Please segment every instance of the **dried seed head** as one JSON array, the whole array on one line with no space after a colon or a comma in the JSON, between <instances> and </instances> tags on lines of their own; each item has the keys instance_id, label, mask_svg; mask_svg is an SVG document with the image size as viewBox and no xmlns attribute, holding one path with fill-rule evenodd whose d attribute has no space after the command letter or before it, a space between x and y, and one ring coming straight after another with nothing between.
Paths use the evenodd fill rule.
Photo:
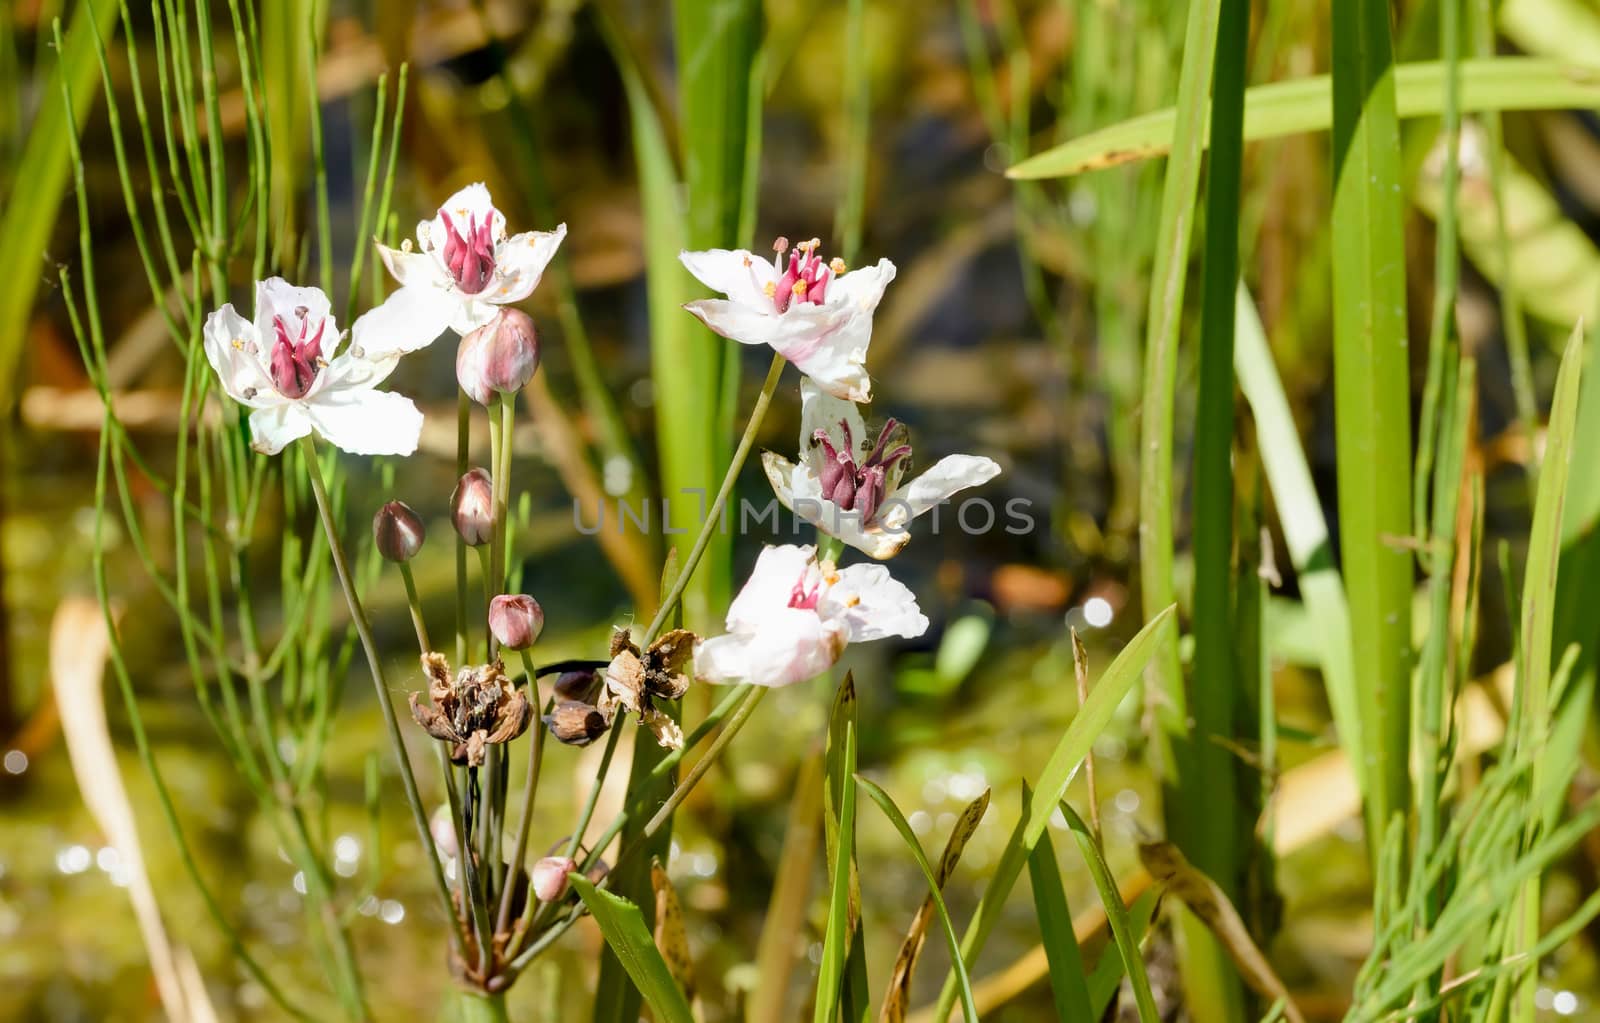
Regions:
<instances>
[{"instance_id":1,"label":"dried seed head","mask_svg":"<svg viewBox=\"0 0 1600 1023\"><path fill-rule=\"evenodd\" d=\"M386 559L393 562L407 562L417 554L425 540L425 530L422 520L409 506L400 501L390 501L382 506L375 515L373 523L374 539L379 553Z\"/></svg>"},{"instance_id":2,"label":"dried seed head","mask_svg":"<svg viewBox=\"0 0 1600 1023\"><path fill-rule=\"evenodd\" d=\"M538 602L530 596L523 594L502 594L493 598L488 611L488 626L498 643L505 649L519 651L531 648L538 639L544 625L544 614Z\"/></svg>"},{"instance_id":3,"label":"dried seed head","mask_svg":"<svg viewBox=\"0 0 1600 1023\"><path fill-rule=\"evenodd\" d=\"M490 541L495 519L491 478L488 470L478 467L470 470L460 478L451 498L452 522L458 534L470 546L479 546Z\"/></svg>"},{"instance_id":4,"label":"dried seed head","mask_svg":"<svg viewBox=\"0 0 1600 1023\"><path fill-rule=\"evenodd\" d=\"M532 377L539 366L539 347L536 329L530 317L518 309L502 308L490 322L470 332L462 338L457 350L456 371L461 389L478 404L488 406L497 394L516 394Z\"/></svg>"},{"instance_id":5,"label":"dried seed head","mask_svg":"<svg viewBox=\"0 0 1600 1023\"><path fill-rule=\"evenodd\" d=\"M435 739L451 743L450 758L456 763L476 767L482 764L490 744L510 742L526 730L532 715L529 699L506 678L499 663L461 669L453 681L448 681L448 668L440 654L431 653L423 657L424 669L430 680L429 703L422 703L419 692L411 694L410 705L414 719Z\"/></svg>"},{"instance_id":6,"label":"dried seed head","mask_svg":"<svg viewBox=\"0 0 1600 1023\"><path fill-rule=\"evenodd\" d=\"M554 738L567 745L585 746L604 734L610 723L607 715L593 704L575 700L564 700L556 704L544 720Z\"/></svg>"},{"instance_id":7,"label":"dried seed head","mask_svg":"<svg viewBox=\"0 0 1600 1023\"><path fill-rule=\"evenodd\" d=\"M577 869L577 864L572 858L563 856L547 856L536 862L531 870L531 886L536 897L542 902L548 903L557 901L566 895L568 887L568 874Z\"/></svg>"}]
</instances>

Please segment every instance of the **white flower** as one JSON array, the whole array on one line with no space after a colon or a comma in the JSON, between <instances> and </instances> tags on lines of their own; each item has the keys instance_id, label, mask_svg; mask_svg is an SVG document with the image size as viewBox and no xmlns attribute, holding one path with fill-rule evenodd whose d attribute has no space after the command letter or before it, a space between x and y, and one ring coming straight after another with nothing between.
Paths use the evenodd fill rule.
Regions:
<instances>
[{"instance_id":1,"label":"white flower","mask_svg":"<svg viewBox=\"0 0 1600 1023\"><path fill-rule=\"evenodd\" d=\"M342 450L357 454L409 454L416 449L423 417L409 398L375 389L396 366L402 351L372 332L370 314L357 319L347 349L329 358L341 337L326 296L320 289L295 287L278 277L257 283L254 322L242 318L229 303L208 316L203 332L205 352L227 395L251 409L250 424L256 450L269 454L314 431Z\"/></svg>"},{"instance_id":2,"label":"white flower","mask_svg":"<svg viewBox=\"0 0 1600 1023\"><path fill-rule=\"evenodd\" d=\"M912 480L902 480L912 452L903 426L890 418L875 437L869 433L855 404L824 394L809 379L802 382L802 408L799 465L773 452L764 453L763 466L779 500L803 519L828 534L879 560L893 556L908 542L910 521L962 490L985 483L999 474L1000 466L986 456L949 455Z\"/></svg>"},{"instance_id":3,"label":"white flower","mask_svg":"<svg viewBox=\"0 0 1600 1023\"><path fill-rule=\"evenodd\" d=\"M703 641L696 647L695 666L697 677L713 683L745 682L765 686L784 686L809 679L827 670L838 659L846 645L894 636L912 638L924 634L929 624L909 589L891 577L883 565L854 565L837 570L831 562L817 562L814 546L766 546L743 588L731 604L726 619L727 634Z\"/></svg>"},{"instance_id":4,"label":"white flower","mask_svg":"<svg viewBox=\"0 0 1600 1023\"><path fill-rule=\"evenodd\" d=\"M832 396L863 402L870 401L871 383L865 368L874 311L895 274L895 265L888 260L847 273L841 259L825 264L817 254L818 239L796 245L785 268L783 259L789 243L780 237L773 247L777 255L773 262L744 250L713 250L680 253L680 259L695 278L727 298L693 301L684 306L716 333L741 343L770 345Z\"/></svg>"},{"instance_id":5,"label":"white flower","mask_svg":"<svg viewBox=\"0 0 1600 1023\"><path fill-rule=\"evenodd\" d=\"M380 256L401 287L373 312L380 329L402 335L425 337L418 348L434 341L447 327L462 336L492 319L499 306L521 302L533 292L567 232L564 223L551 232L526 232L507 237L504 216L493 206L488 188L480 182L461 188L441 206L434 218L418 223L416 250L408 239L399 250L378 244Z\"/></svg>"}]
</instances>

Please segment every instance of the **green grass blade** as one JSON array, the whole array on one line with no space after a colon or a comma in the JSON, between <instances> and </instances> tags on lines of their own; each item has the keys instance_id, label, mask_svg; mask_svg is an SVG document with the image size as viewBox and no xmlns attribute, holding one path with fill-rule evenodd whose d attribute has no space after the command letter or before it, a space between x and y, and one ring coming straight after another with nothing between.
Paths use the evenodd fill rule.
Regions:
<instances>
[{"instance_id":1,"label":"green grass blade","mask_svg":"<svg viewBox=\"0 0 1600 1023\"><path fill-rule=\"evenodd\" d=\"M1179 340L1201 162L1205 144L1208 97L1214 62L1220 0L1197 0L1189 8L1177 106L1179 114L1170 131L1171 156L1167 164L1147 308L1140 445L1139 536L1140 583L1146 617L1175 602L1174 559L1174 413ZM1157 761L1167 765L1165 783L1172 784L1180 769L1177 760L1188 729L1188 704L1177 646L1177 631L1160 633L1146 673L1146 700L1155 709Z\"/></svg>"},{"instance_id":2,"label":"green grass blade","mask_svg":"<svg viewBox=\"0 0 1600 1023\"><path fill-rule=\"evenodd\" d=\"M1210 792L1241 791L1234 756L1222 742L1238 735L1240 677L1235 657L1234 602L1234 346L1243 145L1242 130L1250 16L1250 0L1221 0L1209 126L1210 154L1206 177L1204 247L1198 367L1197 421L1194 442L1193 554L1195 571L1193 625L1195 645L1188 703L1192 725L1183 738L1173 738L1177 775L1164 810L1171 839L1235 900L1242 866L1241 843L1250 837L1238 821L1244 810L1231 799L1209 799ZM1191 1012L1199 1018L1224 1020L1242 1018L1243 991L1220 943L1191 912L1180 915L1179 963Z\"/></svg>"},{"instance_id":3,"label":"green grass blade","mask_svg":"<svg viewBox=\"0 0 1600 1023\"><path fill-rule=\"evenodd\" d=\"M1170 606L1158 612L1124 648L1095 683L1090 694L1071 721L1041 773L1031 802L1011 835L964 936L961 949L963 961L975 961L999 917L1006 900L1025 865L1027 856L1038 842L1067 787L1098 735L1108 724L1116 708L1133 689L1162 642L1170 642L1176 610ZM947 1019L957 997L957 980L953 973L945 981L933 1018Z\"/></svg>"},{"instance_id":4,"label":"green grass blade","mask_svg":"<svg viewBox=\"0 0 1600 1023\"><path fill-rule=\"evenodd\" d=\"M1057 1018L1061 1020L1095 1020L1101 1017L1092 1010L1089 987L1081 951L1075 934L1072 915L1062 882L1052 843L1047 832L1028 855L1027 863L1040 939L1046 953L1052 996ZM1031 789L1025 783L1023 789L1024 807L1031 799Z\"/></svg>"},{"instance_id":5,"label":"green grass blade","mask_svg":"<svg viewBox=\"0 0 1600 1023\"><path fill-rule=\"evenodd\" d=\"M1146 969L1117 885L1101 850L1086 824L1064 799L1057 805L1065 817L1088 867L1107 914L1107 919L1133 990L1141 1023L1157 1023L1161 1018L1157 1010Z\"/></svg>"},{"instance_id":6,"label":"green grass blade","mask_svg":"<svg viewBox=\"0 0 1600 1023\"><path fill-rule=\"evenodd\" d=\"M1530 535L1521 606L1521 644L1517 660L1517 689L1521 703L1518 749L1533 756L1530 786L1536 798L1542 797L1544 780L1557 774L1561 766L1549 762L1551 747L1545 742L1551 719L1551 667L1553 626L1565 507L1573 453L1584 352L1584 336L1581 324L1570 336L1561 363L1551 410ZM1536 871L1528 877L1520 896L1520 923L1513 923L1507 938L1507 953L1523 952L1535 944L1539 936L1540 876ZM1514 1019L1532 1020L1536 973L1524 973L1512 997ZM1555 822L1537 812L1528 824L1528 842Z\"/></svg>"},{"instance_id":7,"label":"green grass blade","mask_svg":"<svg viewBox=\"0 0 1600 1023\"><path fill-rule=\"evenodd\" d=\"M573 872L568 879L600 928L607 945L617 956L623 967L658 1019L667 1023L693 1023L693 1017L683 993L674 980L669 967L656 946L639 907L625 899L597 888L581 874Z\"/></svg>"},{"instance_id":8,"label":"green grass blade","mask_svg":"<svg viewBox=\"0 0 1600 1023\"><path fill-rule=\"evenodd\" d=\"M1543 58L1523 57L1495 57L1463 60L1460 110L1464 113L1498 110L1590 109L1600 105L1600 70ZM1063 177L1169 153L1178 111L1169 107L1107 127L1034 155L1011 168L1007 175L1016 178ZM1249 88L1246 94L1244 140L1254 141L1328 129L1332 125L1331 76L1321 75ZM1396 113L1401 118L1436 116L1443 111L1447 70L1444 62L1415 62L1397 66L1395 78Z\"/></svg>"},{"instance_id":9,"label":"green grass blade","mask_svg":"<svg viewBox=\"0 0 1600 1023\"><path fill-rule=\"evenodd\" d=\"M1314 621L1317 658L1341 743L1353 764L1362 764L1362 737L1351 654L1349 616L1342 580L1333 560L1329 532L1304 450L1257 310L1247 290L1241 286L1237 295L1235 371L1255 421L1262 462L1306 608ZM1365 785L1365 774L1357 772L1358 781Z\"/></svg>"},{"instance_id":10,"label":"green grass blade","mask_svg":"<svg viewBox=\"0 0 1600 1023\"><path fill-rule=\"evenodd\" d=\"M978 1016L970 988L970 980L961 954L960 941L952 923L941 892L941 881L936 875L908 822L889 796L879 786L856 774L854 781L880 808L889 819L911 851L929 886L929 894L947 940L952 960L952 969L961 1001L965 1020L976 1023Z\"/></svg>"},{"instance_id":11,"label":"green grass blade","mask_svg":"<svg viewBox=\"0 0 1600 1023\"><path fill-rule=\"evenodd\" d=\"M1126 971L1122 951L1106 948L1087 979L1091 1002L1089 1020L1104 1020L1107 1008L1118 991ZM1148 930L1160 901L1160 891L1152 888L1145 891L1126 910L1128 921L1128 934L1135 949L1139 946Z\"/></svg>"},{"instance_id":12,"label":"green grass blade","mask_svg":"<svg viewBox=\"0 0 1600 1023\"><path fill-rule=\"evenodd\" d=\"M9 411L17 397L20 378L18 366L37 288L46 275L42 264L70 174L68 110L55 101L65 85L73 98L72 121L82 122L97 97L93 84L99 73L94 36L108 36L119 12L116 0L83 0L75 8L56 64L38 95L44 97L12 176L12 190L0 215L0 251L21 262L0 277L0 411ZM16 193L26 188L26 202Z\"/></svg>"},{"instance_id":13,"label":"green grass blade","mask_svg":"<svg viewBox=\"0 0 1600 1023\"><path fill-rule=\"evenodd\" d=\"M829 909L815 993L814 1023L832 1023L845 981L846 957L859 920L859 894L853 870L856 806L856 770L857 737L853 675L847 673L836 696L830 722L828 749L826 756L827 833L830 868Z\"/></svg>"},{"instance_id":14,"label":"green grass blade","mask_svg":"<svg viewBox=\"0 0 1600 1023\"><path fill-rule=\"evenodd\" d=\"M1351 620L1365 769L1371 773L1365 789L1370 845L1375 849L1392 813L1404 811L1408 798L1411 554L1394 541L1410 535L1411 476L1404 239L1399 136L1388 5L1384 0L1359 0L1333 9L1333 126L1334 192L1332 222L1335 406L1342 559Z\"/></svg>"}]
</instances>

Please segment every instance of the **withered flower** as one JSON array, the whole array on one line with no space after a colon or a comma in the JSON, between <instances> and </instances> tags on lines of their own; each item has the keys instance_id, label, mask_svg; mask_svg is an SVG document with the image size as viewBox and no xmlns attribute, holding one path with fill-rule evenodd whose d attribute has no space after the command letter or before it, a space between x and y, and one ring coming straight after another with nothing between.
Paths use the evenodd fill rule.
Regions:
<instances>
[{"instance_id":1,"label":"withered flower","mask_svg":"<svg viewBox=\"0 0 1600 1023\"><path fill-rule=\"evenodd\" d=\"M671 717L654 706L654 699L679 700L690 685L689 670L697 637L690 630L673 630L658 638L643 652L632 642L630 632L625 629L614 633L611 646L612 659L606 670L602 708L621 707L640 716L641 723L650 728L662 746L671 749L681 748L683 740L681 729Z\"/></svg>"},{"instance_id":2,"label":"withered flower","mask_svg":"<svg viewBox=\"0 0 1600 1023\"><path fill-rule=\"evenodd\" d=\"M410 698L413 717L433 738L452 743L450 758L455 763L475 767L482 766L488 744L509 742L525 732L531 717L529 701L506 677L499 663L461 668L452 682L448 663L442 654L430 652L422 656L423 669L428 678L431 706L420 701L420 693L413 693Z\"/></svg>"}]
</instances>

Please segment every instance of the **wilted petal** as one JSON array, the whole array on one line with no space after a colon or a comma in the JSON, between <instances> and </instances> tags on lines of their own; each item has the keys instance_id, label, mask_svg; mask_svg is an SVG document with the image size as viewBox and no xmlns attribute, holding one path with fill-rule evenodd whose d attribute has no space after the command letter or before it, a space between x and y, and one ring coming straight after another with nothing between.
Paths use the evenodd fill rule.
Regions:
<instances>
[{"instance_id":1,"label":"wilted petal","mask_svg":"<svg viewBox=\"0 0 1600 1023\"><path fill-rule=\"evenodd\" d=\"M413 718L431 737L443 741L455 742L459 741L447 718L435 708L421 702L419 693L411 693L409 701Z\"/></svg>"},{"instance_id":2,"label":"wilted petal","mask_svg":"<svg viewBox=\"0 0 1600 1023\"><path fill-rule=\"evenodd\" d=\"M346 452L362 455L409 455L415 451L419 440L423 416L410 399L398 394L371 390L328 391L320 400L305 407L305 416L323 438Z\"/></svg>"},{"instance_id":3,"label":"wilted petal","mask_svg":"<svg viewBox=\"0 0 1600 1023\"><path fill-rule=\"evenodd\" d=\"M762 455L762 466L777 498L784 507L794 510L794 477L797 471L797 465L775 452L767 451Z\"/></svg>"},{"instance_id":4,"label":"wilted petal","mask_svg":"<svg viewBox=\"0 0 1600 1023\"><path fill-rule=\"evenodd\" d=\"M286 402L281 404L258 408L251 415L249 420L252 436L252 446L256 451L269 455L278 453L287 445L311 433L313 429L313 424L304 404Z\"/></svg>"},{"instance_id":5,"label":"wilted petal","mask_svg":"<svg viewBox=\"0 0 1600 1023\"><path fill-rule=\"evenodd\" d=\"M624 649L616 653L606 670L605 681L608 692L628 711L637 713L641 710L644 691L644 663L632 650Z\"/></svg>"},{"instance_id":6,"label":"wilted petal","mask_svg":"<svg viewBox=\"0 0 1600 1023\"><path fill-rule=\"evenodd\" d=\"M644 713L640 722L653 733L661 747L672 750L683 748L684 738L680 727L668 714L652 708Z\"/></svg>"},{"instance_id":7,"label":"wilted petal","mask_svg":"<svg viewBox=\"0 0 1600 1023\"><path fill-rule=\"evenodd\" d=\"M495 252L495 283L481 297L489 302L503 304L519 302L526 298L536 289L546 268L555 255L566 235L566 224L560 224L555 230L547 232L529 231L509 237L498 245Z\"/></svg>"}]
</instances>

